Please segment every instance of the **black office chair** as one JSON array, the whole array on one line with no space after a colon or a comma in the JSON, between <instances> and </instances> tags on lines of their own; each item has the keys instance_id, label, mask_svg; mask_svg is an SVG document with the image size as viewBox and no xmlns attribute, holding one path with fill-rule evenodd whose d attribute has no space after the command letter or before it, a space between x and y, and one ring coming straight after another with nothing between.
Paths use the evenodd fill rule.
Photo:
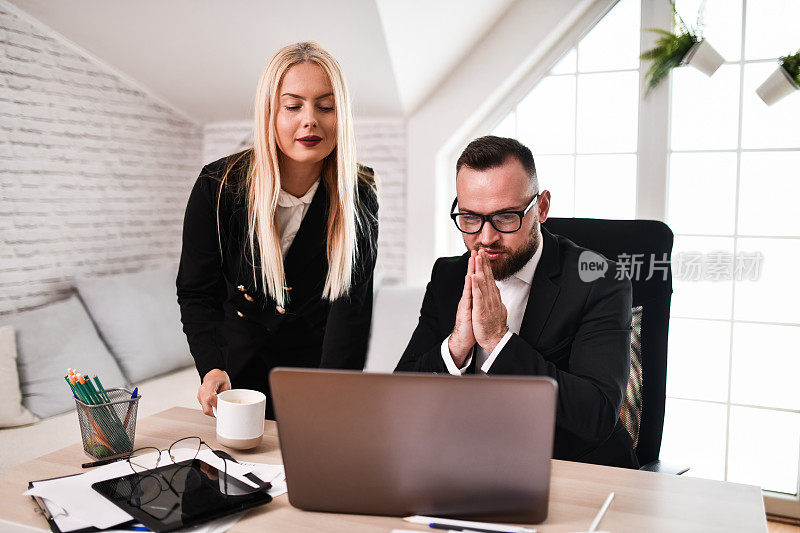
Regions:
<instances>
[{"instance_id":1,"label":"black office chair","mask_svg":"<svg viewBox=\"0 0 800 533\"><path fill-rule=\"evenodd\" d=\"M543 225L549 231L563 236L612 260L629 264L633 291L634 328L640 320L640 353L637 354L637 331L632 334L631 374L621 417L634 441L635 451L642 470L678 474L686 472L689 468L672 466L659 461L665 410L668 335L672 288L671 255L673 244L673 233L667 225L659 221L641 220L614 220L575 218L550 218ZM653 275L647 280L653 266Z\"/></svg>"}]
</instances>

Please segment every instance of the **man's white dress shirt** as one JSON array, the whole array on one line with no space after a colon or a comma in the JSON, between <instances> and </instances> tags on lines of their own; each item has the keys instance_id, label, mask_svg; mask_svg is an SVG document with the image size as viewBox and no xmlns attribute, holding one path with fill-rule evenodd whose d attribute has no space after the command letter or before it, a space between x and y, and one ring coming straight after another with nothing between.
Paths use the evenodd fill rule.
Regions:
<instances>
[{"instance_id":1,"label":"man's white dress shirt","mask_svg":"<svg viewBox=\"0 0 800 533\"><path fill-rule=\"evenodd\" d=\"M278 205L276 211L280 241L283 256L285 257L287 251L291 245L299 229L303 219L309 208L319 184L319 177L302 197L298 198L281 189L278 198Z\"/></svg>"},{"instance_id":2,"label":"man's white dress shirt","mask_svg":"<svg viewBox=\"0 0 800 533\"><path fill-rule=\"evenodd\" d=\"M451 375L462 375L470 365L473 356L476 356L476 374L487 374L499 353L514 333L519 334L520 329L531 288L533 278L542 253L543 241L540 236L538 248L529 261L516 273L503 280L495 281L500 293L501 299L507 310L507 325L509 329L494 349L490 355L482 346L476 344L473 352L460 369L454 363L448 347L449 336L444 340L441 346L441 353L446 366Z\"/></svg>"}]
</instances>

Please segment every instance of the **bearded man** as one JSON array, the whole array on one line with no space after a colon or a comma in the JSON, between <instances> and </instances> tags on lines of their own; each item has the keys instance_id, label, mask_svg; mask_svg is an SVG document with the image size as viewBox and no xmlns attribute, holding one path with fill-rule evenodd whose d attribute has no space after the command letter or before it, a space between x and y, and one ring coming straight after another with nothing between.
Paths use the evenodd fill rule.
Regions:
<instances>
[{"instance_id":1,"label":"bearded man","mask_svg":"<svg viewBox=\"0 0 800 533\"><path fill-rule=\"evenodd\" d=\"M459 157L456 167L456 197L450 214L462 234L468 252L462 256L440 258L435 262L420 312L420 320L395 371L464 374L549 376L559 383L553 458L631 468L638 468L631 438L619 419L629 374L632 290L629 279L615 279L616 264L540 227L547 217L551 198L550 192L539 188L532 151L514 139L487 136L472 141ZM608 261L603 276L579 276L581 254L586 252L594 261Z\"/></svg>"}]
</instances>

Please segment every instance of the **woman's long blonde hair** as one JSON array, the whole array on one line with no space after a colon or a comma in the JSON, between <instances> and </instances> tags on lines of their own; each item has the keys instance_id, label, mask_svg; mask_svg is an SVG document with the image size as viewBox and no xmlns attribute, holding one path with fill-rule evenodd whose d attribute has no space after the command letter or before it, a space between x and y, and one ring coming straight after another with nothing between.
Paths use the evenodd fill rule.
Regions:
<instances>
[{"instance_id":1,"label":"woman's long blonde hair","mask_svg":"<svg viewBox=\"0 0 800 533\"><path fill-rule=\"evenodd\" d=\"M329 200L326 234L328 269L322 297L331 300L347 294L350 288L353 269L359 254L357 236L364 223L358 205L358 172L350 100L343 72L337 60L316 42L300 42L283 48L274 55L261 74L254 103L254 142L244 190L247 200L249 250L256 284L258 274L254 265L260 265L260 277L265 295L270 296L282 307L288 299L282 253L276 216L281 181L275 130L275 114L278 108L279 86L287 70L298 63L311 62L322 67L332 84L337 125L337 141L333 152L324 159L322 175Z\"/></svg>"}]
</instances>

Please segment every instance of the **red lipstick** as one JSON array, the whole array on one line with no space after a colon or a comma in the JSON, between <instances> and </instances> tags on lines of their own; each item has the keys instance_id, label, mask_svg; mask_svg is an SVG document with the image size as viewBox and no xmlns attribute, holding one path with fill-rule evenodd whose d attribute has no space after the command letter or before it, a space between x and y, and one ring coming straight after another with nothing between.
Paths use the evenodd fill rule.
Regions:
<instances>
[{"instance_id":1,"label":"red lipstick","mask_svg":"<svg viewBox=\"0 0 800 533\"><path fill-rule=\"evenodd\" d=\"M308 135L297 139L303 146L310 147L314 147L322 141L321 137L314 135Z\"/></svg>"}]
</instances>

